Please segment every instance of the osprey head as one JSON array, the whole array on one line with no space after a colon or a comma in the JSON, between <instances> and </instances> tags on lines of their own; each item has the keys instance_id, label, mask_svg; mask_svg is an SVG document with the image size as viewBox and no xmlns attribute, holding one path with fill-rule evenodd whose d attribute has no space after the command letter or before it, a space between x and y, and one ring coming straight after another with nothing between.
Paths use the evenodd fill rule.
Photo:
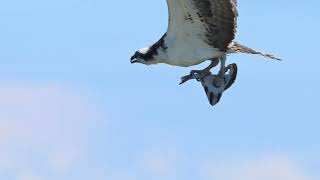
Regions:
<instances>
[{"instance_id":1,"label":"osprey head","mask_svg":"<svg viewBox=\"0 0 320 180\"><path fill-rule=\"evenodd\" d=\"M152 64L156 64L157 63L154 59L151 52L150 53L150 48L142 48L135 52L135 54L131 57L130 62L133 63L140 63L148 65Z\"/></svg>"}]
</instances>

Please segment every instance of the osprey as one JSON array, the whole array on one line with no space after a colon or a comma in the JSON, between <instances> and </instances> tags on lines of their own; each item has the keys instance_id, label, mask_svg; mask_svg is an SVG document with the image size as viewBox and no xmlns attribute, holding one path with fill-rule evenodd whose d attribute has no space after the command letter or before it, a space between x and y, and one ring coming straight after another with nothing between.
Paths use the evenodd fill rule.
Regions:
<instances>
[{"instance_id":1,"label":"osprey","mask_svg":"<svg viewBox=\"0 0 320 180\"><path fill-rule=\"evenodd\" d=\"M196 65L208 60L211 61L210 65L206 68L202 70L192 70L189 75L182 77L181 84L191 79L198 79L205 85L204 77L212 76L210 70L220 62L221 66L218 74L214 75L214 79L224 79L224 85L230 87L234 80L237 73L235 63L226 67L225 63L227 54L238 53L257 54L271 59L280 60L272 55L257 51L242 45L234 41L236 31L238 14L237 9L237 0L167 0L169 12L169 21L167 31L157 42L150 46L139 50L131 57L131 63L140 63L148 65L162 63L177 66L186 67ZM229 69L235 72L231 77L226 79L226 73ZM215 104L212 97L206 92L211 104ZM215 102L219 101L221 94L220 90L219 96ZM231 84L226 81L232 80Z\"/></svg>"}]
</instances>

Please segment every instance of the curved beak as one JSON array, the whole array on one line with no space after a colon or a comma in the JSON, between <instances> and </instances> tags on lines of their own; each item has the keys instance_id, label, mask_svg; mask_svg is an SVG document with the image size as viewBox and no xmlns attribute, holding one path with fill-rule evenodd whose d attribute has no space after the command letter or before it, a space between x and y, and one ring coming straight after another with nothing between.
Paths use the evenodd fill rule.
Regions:
<instances>
[{"instance_id":1,"label":"curved beak","mask_svg":"<svg viewBox=\"0 0 320 180\"><path fill-rule=\"evenodd\" d=\"M132 56L130 60L131 63L135 63L139 61L138 60L137 61L136 56Z\"/></svg>"}]
</instances>

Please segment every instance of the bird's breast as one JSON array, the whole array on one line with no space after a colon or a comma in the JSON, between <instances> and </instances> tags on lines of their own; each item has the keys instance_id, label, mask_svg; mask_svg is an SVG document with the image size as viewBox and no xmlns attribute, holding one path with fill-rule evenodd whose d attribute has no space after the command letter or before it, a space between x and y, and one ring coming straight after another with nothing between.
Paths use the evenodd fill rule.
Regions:
<instances>
[{"instance_id":1,"label":"bird's breast","mask_svg":"<svg viewBox=\"0 0 320 180\"><path fill-rule=\"evenodd\" d=\"M165 63L172 65L186 67L196 65L201 63L209 59L222 56L223 54L224 53L214 48L207 44L203 41L199 39L193 38L189 38L186 36L183 38L176 38L166 39L165 41L167 48L165 52L167 57Z\"/></svg>"}]
</instances>

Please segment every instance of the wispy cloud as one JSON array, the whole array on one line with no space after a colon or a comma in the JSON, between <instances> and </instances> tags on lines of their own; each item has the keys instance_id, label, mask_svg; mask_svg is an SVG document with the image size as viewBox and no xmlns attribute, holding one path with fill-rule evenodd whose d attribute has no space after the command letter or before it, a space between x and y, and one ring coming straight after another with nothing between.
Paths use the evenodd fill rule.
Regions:
<instances>
[{"instance_id":1,"label":"wispy cloud","mask_svg":"<svg viewBox=\"0 0 320 180\"><path fill-rule=\"evenodd\" d=\"M175 169L177 169L177 153L175 149L171 147L157 147L159 148L146 149L144 153L142 158L143 162L143 168L146 173L151 175L161 177L166 176L170 176L174 175Z\"/></svg>"},{"instance_id":2,"label":"wispy cloud","mask_svg":"<svg viewBox=\"0 0 320 180\"><path fill-rule=\"evenodd\" d=\"M97 117L96 108L87 98L76 89L66 87L59 85L11 85L0 87L0 174L4 173L16 180L39 180L58 179L66 174L75 170L81 174L81 178L93 177L103 179L108 176L104 167L93 168L87 172L83 173L77 167L83 163L88 158L86 139L87 126L91 121ZM252 159L247 158L243 160L233 161L212 161L205 166L205 173L206 179L221 180L310 180L300 168L294 160L286 156L272 155L268 155ZM142 173L131 173L135 178L130 177L122 171L116 172L111 172L111 176L122 177L113 179L141 179L140 175L144 177L174 179L181 174L196 174L200 171L189 172L179 171L187 166L192 166L194 170L201 166L198 161L187 163L190 165L184 165L179 161L188 157L181 157L181 152L173 145L158 145L142 149L137 158L137 166L136 170ZM46 177L48 174L53 175L51 178Z\"/></svg>"},{"instance_id":3,"label":"wispy cloud","mask_svg":"<svg viewBox=\"0 0 320 180\"><path fill-rule=\"evenodd\" d=\"M96 117L94 107L85 96L81 95L78 90L57 85L11 85L0 87L0 161L0 171L18 172L27 170L35 170L40 167L46 168L53 173L62 173L72 169L81 159L85 158L86 141L85 138L86 126L92 118ZM17 177L18 180L37 180L41 178L30 173L25 173Z\"/></svg>"},{"instance_id":4,"label":"wispy cloud","mask_svg":"<svg viewBox=\"0 0 320 180\"><path fill-rule=\"evenodd\" d=\"M84 155L83 148L78 146L67 144L63 145L58 145L51 150L48 154L48 160L49 166L54 172L61 173L67 172L79 162L83 156Z\"/></svg>"},{"instance_id":5,"label":"wispy cloud","mask_svg":"<svg viewBox=\"0 0 320 180\"><path fill-rule=\"evenodd\" d=\"M208 166L207 173L210 179L229 180L290 180L309 180L309 178L303 174L302 170L298 166L294 161L289 158L285 156L274 156L265 156L258 158L250 160L234 161L220 163L218 162L213 162Z\"/></svg>"},{"instance_id":6,"label":"wispy cloud","mask_svg":"<svg viewBox=\"0 0 320 180\"><path fill-rule=\"evenodd\" d=\"M35 175L31 173L20 173L22 174L18 174L16 178L16 180L45 180L39 176Z\"/></svg>"}]
</instances>

